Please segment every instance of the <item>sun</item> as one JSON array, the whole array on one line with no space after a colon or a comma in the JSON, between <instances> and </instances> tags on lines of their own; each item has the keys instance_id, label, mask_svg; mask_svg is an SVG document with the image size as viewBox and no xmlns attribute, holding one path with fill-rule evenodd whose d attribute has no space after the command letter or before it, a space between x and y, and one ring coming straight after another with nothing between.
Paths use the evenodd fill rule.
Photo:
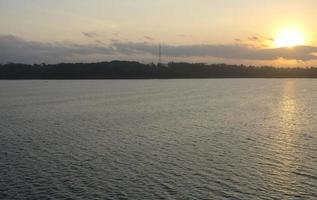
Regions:
<instances>
[{"instance_id":1,"label":"sun","mask_svg":"<svg viewBox=\"0 0 317 200\"><path fill-rule=\"evenodd\" d=\"M276 37L275 38L275 46L276 48L289 47L293 47L303 45L305 44L305 37L304 32L297 28L286 28L277 33Z\"/></svg>"}]
</instances>

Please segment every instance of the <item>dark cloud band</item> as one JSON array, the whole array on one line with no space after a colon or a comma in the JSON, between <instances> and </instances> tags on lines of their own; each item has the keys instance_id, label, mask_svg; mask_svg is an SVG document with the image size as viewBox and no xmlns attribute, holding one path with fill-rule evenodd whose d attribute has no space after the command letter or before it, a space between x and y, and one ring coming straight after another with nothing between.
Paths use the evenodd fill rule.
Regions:
<instances>
[{"instance_id":1,"label":"dark cloud band","mask_svg":"<svg viewBox=\"0 0 317 200\"><path fill-rule=\"evenodd\" d=\"M157 55L157 45L149 43L125 43L117 41L113 41L110 45L107 46L103 43L98 43L94 45L65 44L59 43L48 43L29 41L13 36L0 36L0 62L15 62L34 63L41 62L54 63L67 61L71 62L74 57L93 57L95 54L105 58L108 56L125 55L141 57L144 55ZM270 61L280 58L305 61L313 60L317 60L316 51L317 53L317 47L311 46L300 46L292 48L253 48L243 44L235 45L209 45L182 45L178 46L168 45L163 45L163 54L167 55L170 57L213 57L225 59Z\"/></svg>"}]
</instances>

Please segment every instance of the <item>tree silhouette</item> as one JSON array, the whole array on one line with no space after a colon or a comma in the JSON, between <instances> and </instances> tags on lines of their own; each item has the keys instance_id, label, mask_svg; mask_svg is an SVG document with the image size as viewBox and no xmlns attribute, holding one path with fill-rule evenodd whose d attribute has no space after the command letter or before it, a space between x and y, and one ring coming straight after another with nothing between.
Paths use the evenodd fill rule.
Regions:
<instances>
[{"instance_id":1,"label":"tree silhouette","mask_svg":"<svg viewBox=\"0 0 317 200\"><path fill-rule=\"evenodd\" d=\"M172 62L167 64L168 65L143 64L138 62L124 61L110 61L112 62L88 63L81 63L39 64L29 65L25 64L9 63L0 65L0 79L150 79L157 78L161 79L166 78L317 78L317 67L303 68L278 68L267 66L260 67L239 65L215 64L210 65L202 63L176 63Z\"/></svg>"}]
</instances>

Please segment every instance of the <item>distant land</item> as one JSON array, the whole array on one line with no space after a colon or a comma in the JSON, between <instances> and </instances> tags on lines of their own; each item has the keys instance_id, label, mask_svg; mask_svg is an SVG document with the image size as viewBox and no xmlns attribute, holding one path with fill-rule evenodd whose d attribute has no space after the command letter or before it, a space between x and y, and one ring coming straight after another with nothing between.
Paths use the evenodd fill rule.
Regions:
<instances>
[{"instance_id":1,"label":"distant land","mask_svg":"<svg viewBox=\"0 0 317 200\"><path fill-rule=\"evenodd\" d=\"M240 65L216 64L190 63L176 63L172 62L167 64L143 64L138 62L128 61L112 61L110 62L88 63L71 63L49 64L36 64L32 65L26 64L9 63L0 65L0 79L175 79L198 78L317 78L317 67L303 68L279 68L267 66L260 67Z\"/></svg>"}]
</instances>

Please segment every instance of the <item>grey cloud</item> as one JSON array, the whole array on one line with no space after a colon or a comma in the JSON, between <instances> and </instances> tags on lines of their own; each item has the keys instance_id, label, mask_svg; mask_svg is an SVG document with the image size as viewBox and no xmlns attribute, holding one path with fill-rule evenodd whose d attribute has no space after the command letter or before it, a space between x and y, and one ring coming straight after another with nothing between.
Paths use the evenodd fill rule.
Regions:
<instances>
[{"instance_id":1,"label":"grey cloud","mask_svg":"<svg viewBox=\"0 0 317 200\"><path fill-rule=\"evenodd\" d=\"M145 39L151 41L152 41L154 40L155 39L149 36L144 36Z\"/></svg>"},{"instance_id":2,"label":"grey cloud","mask_svg":"<svg viewBox=\"0 0 317 200\"><path fill-rule=\"evenodd\" d=\"M86 37L90 38L94 38L98 36L98 34L94 32L82 32L82 34Z\"/></svg>"},{"instance_id":3,"label":"grey cloud","mask_svg":"<svg viewBox=\"0 0 317 200\"><path fill-rule=\"evenodd\" d=\"M58 43L49 43L28 41L12 36L0 36L0 63L11 62L36 63L44 62L51 63L76 61L79 59L83 61L94 61L94 56L98 55L100 60L110 58L122 58L126 56L134 57L139 59L147 56L157 56L158 50L158 45L151 43L131 43L114 40L108 45L100 41L95 41L97 44L86 45ZM268 61L280 58L305 61L313 60L317 60L317 47L311 46L300 46L292 48L277 48L273 49L267 48L253 48L243 44L231 45L209 45L180 45L179 46L167 45L162 45L162 53L171 58L204 57L217 58L235 60L250 60L259 61L257 60Z\"/></svg>"},{"instance_id":4,"label":"grey cloud","mask_svg":"<svg viewBox=\"0 0 317 200\"><path fill-rule=\"evenodd\" d=\"M253 55L254 59L263 60L272 60L278 58L282 58L292 60L300 60L302 61L315 60L317 59L316 55L313 54L317 52L317 47L311 46L296 46L298 47L289 48L285 48L265 49L261 49L256 51Z\"/></svg>"},{"instance_id":5,"label":"grey cloud","mask_svg":"<svg viewBox=\"0 0 317 200\"><path fill-rule=\"evenodd\" d=\"M113 41L112 45L118 52L129 55L134 54L149 54L156 55L158 50L157 51L158 46L150 43L126 43L115 41Z\"/></svg>"},{"instance_id":6,"label":"grey cloud","mask_svg":"<svg viewBox=\"0 0 317 200\"><path fill-rule=\"evenodd\" d=\"M260 38L256 36L252 36L248 38L248 40L255 41L259 41L260 39Z\"/></svg>"},{"instance_id":7,"label":"grey cloud","mask_svg":"<svg viewBox=\"0 0 317 200\"><path fill-rule=\"evenodd\" d=\"M175 35L178 37L189 38L193 37L191 36L193 35L180 34Z\"/></svg>"},{"instance_id":8,"label":"grey cloud","mask_svg":"<svg viewBox=\"0 0 317 200\"><path fill-rule=\"evenodd\" d=\"M104 42L100 40L95 40L96 43L101 45L105 46L108 45Z\"/></svg>"},{"instance_id":9,"label":"grey cloud","mask_svg":"<svg viewBox=\"0 0 317 200\"><path fill-rule=\"evenodd\" d=\"M234 41L239 43L243 41L242 40L238 38L235 38Z\"/></svg>"},{"instance_id":10,"label":"grey cloud","mask_svg":"<svg viewBox=\"0 0 317 200\"><path fill-rule=\"evenodd\" d=\"M101 54L113 54L114 52L112 47L103 47L91 45L66 44L54 43L46 43L30 41L26 41L21 39L14 36L0 36L0 63L11 62L36 63L43 62L54 63L58 62L67 61L77 56L83 56Z\"/></svg>"},{"instance_id":11,"label":"grey cloud","mask_svg":"<svg viewBox=\"0 0 317 200\"><path fill-rule=\"evenodd\" d=\"M169 56L176 57L214 57L227 59L231 59L260 60L274 60L280 58L305 61L309 60L313 60L317 59L317 56L312 54L317 52L317 47L309 46L300 46L292 48L259 49L250 47L245 45L188 45L178 46L164 45L162 50L164 54ZM136 54L139 53L149 53L155 55L157 54L157 45L150 44L146 43L113 43L114 47L120 52L127 53L127 52Z\"/></svg>"},{"instance_id":12,"label":"grey cloud","mask_svg":"<svg viewBox=\"0 0 317 200\"><path fill-rule=\"evenodd\" d=\"M241 39L243 38L238 38L234 39L235 42L247 44L251 42L251 43L255 43L259 44L264 43L268 41L273 42L274 40L275 39L263 36L255 35L251 35L251 36ZM263 45L258 45L261 46Z\"/></svg>"}]
</instances>

